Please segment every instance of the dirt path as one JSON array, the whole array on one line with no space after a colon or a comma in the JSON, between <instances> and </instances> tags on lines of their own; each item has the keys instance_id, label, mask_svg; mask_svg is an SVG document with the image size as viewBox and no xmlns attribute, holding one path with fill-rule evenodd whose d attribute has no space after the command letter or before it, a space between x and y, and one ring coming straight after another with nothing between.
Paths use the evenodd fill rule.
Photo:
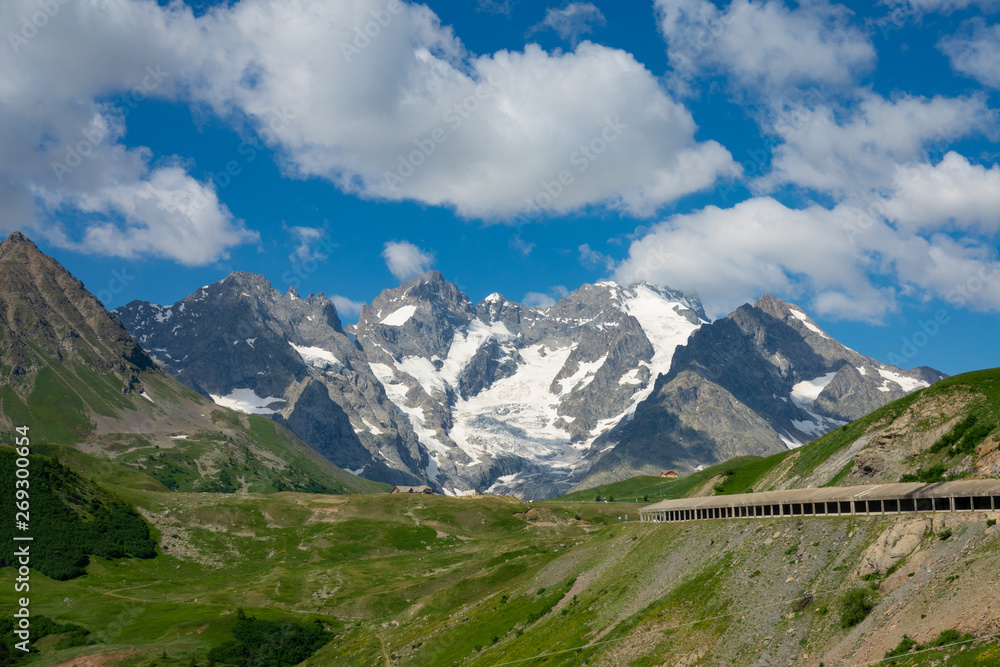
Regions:
<instances>
[{"instance_id":1,"label":"dirt path","mask_svg":"<svg viewBox=\"0 0 1000 667\"><path fill-rule=\"evenodd\" d=\"M386 667L392 667L392 664L390 656L386 648L384 638L380 635L375 635L379 638L383 655L386 662Z\"/></svg>"},{"instance_id":2,"label":"dirt path","mask_svg":"<svg viewBox=\"0 0 1000 667\"><path fill-rule=\"evenodd\" d=\"M113 665L120 664L121 660L139 652L133 648L128 650L107 652L90 655L77 658L61 663L54 667L112 667Z\"/></svg>"}]
</instances>

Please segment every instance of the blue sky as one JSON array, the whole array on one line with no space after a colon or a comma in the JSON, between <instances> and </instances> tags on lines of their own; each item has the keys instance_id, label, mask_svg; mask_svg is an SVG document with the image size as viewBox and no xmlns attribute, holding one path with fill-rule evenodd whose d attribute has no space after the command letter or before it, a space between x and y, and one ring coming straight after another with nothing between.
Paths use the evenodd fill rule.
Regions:
<instances>
[{"instance_id":1,"label":"blue sky","mask_svg":"<svg viewBox=\"0 0 1000 667\"><path fill-rule=\"evenodd\" d=\"M158 3L133 0L13 0L0 7L0 97L6 118L0 133L0 232L22 229L113 308L136 298L169 304L237 269L265 274L277 288L335 295L347 322L359 305L427 268L436 268L477 300L496 290L510 299L543 305L588 281L645 279L700 295L714 317L769 291L803 306L830 334L863 353L907 367L929 365L950 373L1000 365L995 339L1000 293L996 243L1000 224L1000 4L994 0L915 0L872 3L711 2L707 0L563 3L444 0L418 5L391 0L247 0L229 3Z\"/></svg>"}]
</instances>

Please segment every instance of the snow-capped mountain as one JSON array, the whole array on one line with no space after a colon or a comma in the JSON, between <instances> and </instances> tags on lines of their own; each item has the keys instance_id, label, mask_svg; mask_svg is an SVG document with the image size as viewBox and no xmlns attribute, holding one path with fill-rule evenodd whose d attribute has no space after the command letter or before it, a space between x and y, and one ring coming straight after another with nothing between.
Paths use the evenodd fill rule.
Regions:
<instances>
[{"instance_id":1,"label":"snow-capped mountain","mask_svg":"<svg viewBox=\"0 0 1000 667\"><path fill-rule=\"evenodd\" d=\"M741 455L767 455L798 446L945 376L926 366L908 371L879 362L842 345L820 329L802 309L768 294L752 305L744 305L726 317L700 328L675 355L669 372L658 380L650 396L637 408L632 419L625 420L595 442L591 460L579 469L585 486L669 468L686 471Z\"/></svg>"},{"instance_id":2,"label":"snow-capped mountain","mask_svg":"<svg viewBox=\"0 0 1000 667\"><path fill-rule=\"evenodd\" d=\"M362 311L355 333L386 393L401 408L430 452L429 474L446 491L466 485L525 496L546 497L569 489L574 471L596 437L616 424L647 396L657 375L668 371L675 348L707 320L699 302L667 289L638 284L625 288L609 282L583 286L548 309L527 308L493 293L477 305L435 271L382 294Z\"/></svg>"},{"instance_id":3,"label":"snow-capped mountain","mask_svg":"<svg viewBox=\"0 0 1000 667\"><path fill-rule=\"evenodd\" d=\"M136 301L115 311L127 329L159 363L189 386L224 406L271 416L339 466L375 480L397 483L429 483L447 494L468 488L532 498L553 497L582 482L584 486L669 467L685 470L744 454L767 454L797 446L943 376L930 368L904 372L848 349L824 333L802 309L768 296L710 324L698 300L659 286L602 282L581 287L548 308L526 307L493 293L477 304L433 270L380 296L363 308L357 325L343 329L334 305L321 294L302 299L292 290L282 296L263 277L237 272L169 307Z\"/></svg>"},{"instance_id":4,"label":"snow-capped mountain","mask_svg":"<svg viewBox=\"0 0 1000 667\"><path fill-rule=\"evenodd\" d=\"M171 307L135 301L114 311L125 327L161 366L185 384L224 406L249 413L267 415L285 424L291 431L339 466L378 481L411 484L425 481L426 452L396 406L389 400L370 368L366 356L343 330L333 303L321 294L300 299L293 287L283 296L262 276L237 271L218 283L204 287Z\"/></svg>"}]
</instances>

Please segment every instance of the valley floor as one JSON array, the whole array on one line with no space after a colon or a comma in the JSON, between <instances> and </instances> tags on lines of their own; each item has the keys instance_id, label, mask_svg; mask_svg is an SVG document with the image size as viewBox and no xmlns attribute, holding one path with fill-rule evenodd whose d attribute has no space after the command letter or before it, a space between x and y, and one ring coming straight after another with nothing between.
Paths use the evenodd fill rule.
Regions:
<instances>
[{"instance_id":1,"label":"valley floor","mask_svg":"<svg viewBox=\"0 0 1000 667\"><path fill-rule=\"evenodd\" d=\"M23 663L40 667L98 665L159 666L204 664L208 650L230 639L238 608L265 620L320 621L338 636L303 664L309 667L332 665L814 665L857 667L882 661L907 636L924 646L939 638L966 642L894 659L898 665L984 665L1000 663L996 636L1000 631L1000 537L991 513L871 517L787 518L671 524L621 523L619 516L637 517L639 505L619 503L525 503L505 497L456 498L379 495L330 496L284 493L268 496L127 492L158 530L164 553L152 560L93 561L85 577L60 583L32 573L32 613L90 628L98 644L55 651L55 637L42 640L39 653ZM853 590L862 610L853 627L842 627L844 595ZM2 586L13 586L13 570L4 569Z\"/></svg>"}]
</instances>

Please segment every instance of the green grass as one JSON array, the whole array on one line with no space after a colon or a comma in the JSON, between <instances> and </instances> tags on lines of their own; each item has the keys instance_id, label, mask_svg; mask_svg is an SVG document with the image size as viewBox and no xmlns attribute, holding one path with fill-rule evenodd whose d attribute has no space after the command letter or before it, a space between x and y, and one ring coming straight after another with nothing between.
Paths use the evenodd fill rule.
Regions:
<instances>
[{"instance_id":1,"label":"green grass","mask_svg":"<svg viewBox=\"0 0 1000 667\"><path fill-rule=\"evenodd\" d=\"M752 456L745 456L712 466L686 476L672 479L655 476L638 476L629 479L572 492L553 500L564 502L579 502L594 501L596 495L604 497L613 496L619 502L645 502L642 497L649 496L648 502L656 502L660 500L686 497L693 493L711 478L731 470L738 472L745 467L771 460Z\"/></svg>"}]
</instances>

